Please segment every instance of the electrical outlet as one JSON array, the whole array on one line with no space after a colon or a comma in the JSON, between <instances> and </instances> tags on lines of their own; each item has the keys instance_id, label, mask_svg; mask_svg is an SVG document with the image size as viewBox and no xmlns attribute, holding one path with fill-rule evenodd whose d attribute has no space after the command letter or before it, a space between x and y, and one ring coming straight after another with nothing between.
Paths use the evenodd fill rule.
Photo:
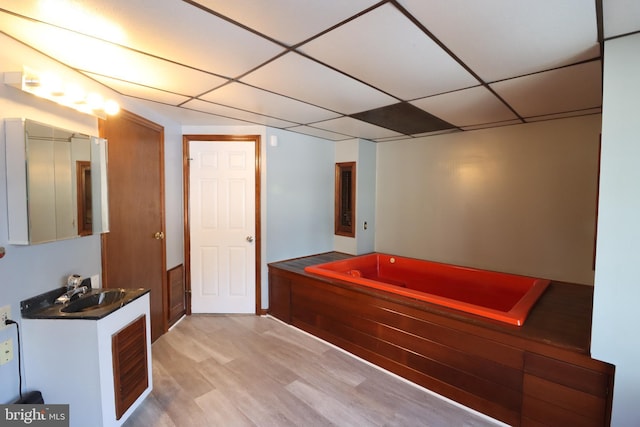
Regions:
<instances>
[{"instance_id":1,"label":"electrical outlet","mask_svg":"<svg viewBox=\"0 0 640 427\"><path fill-rule=\"evenodd\" d=\"M1 343L0 344L0 365L2 365L9 362L13 359L13 345L12 340L11 338Z\"/></svg>"},{"instance_id":2,"label":"electrical outlet","mask_svg":"<svg viewBox=\"0 0 640 427\"><path fill-rule=\"evenodd\" d=\"M0 330L4 330L7 326L5 323L6 320L11 318L11 306L9 305L5 305L7 306L0 307Z\"/></svg>"},{"instance_id":3,"label":"electrical outlet","mask_svg":"<svg viewBox=\"0 0 640 427\"><path fill-rule=\"evenodd\" d=\"M91 285L92 289L96 289L100 287L100 280L99 275L95 274L97 275L93 275L89 278L91 278Z\"/></svg>"}]
</instances>

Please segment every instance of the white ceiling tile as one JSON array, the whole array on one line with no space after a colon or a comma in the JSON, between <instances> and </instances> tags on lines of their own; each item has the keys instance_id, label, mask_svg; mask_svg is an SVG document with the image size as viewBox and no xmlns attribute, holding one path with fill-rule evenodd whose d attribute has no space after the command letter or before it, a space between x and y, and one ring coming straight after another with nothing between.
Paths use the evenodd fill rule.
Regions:
<instances>
[{"instance_id":1,"label":"white ceiling tile","mask_svg":"<svg viewBox=\"0 0 640 427\"><path fill-rule=\"evenodd\" d=\"M465 126L502 121L512 119L518 118L510 109L485 87L481 86L476 87L434 96L417 100L410 103L456 126Z\"/></svg>"},{"instance_id":2,"label":"white ceiling tile","mask_svg":"<svg viewBox=\"0 0 640 427\"><path fill-rule=\"evenodd\" d=\"M128 96L152 101L167 104L176 105L176 106L191 99L188 97L136 84L125 82L91 73L84 73L84 74L122 94Z\"/></svg>"},{"instance_id":3,"label":"white ceiling tile","mask_svg":"<svg viewBox=\"0 0 640 427\"><path fill-rule=\"evenodd\" d=\"M586 63L494 83L490 86L508 103L512 106L521 117L531 117L598 107L602 105L601 64L600 60Z\"/></svg>"},{"instance_id":4,"label":"white ceiling tile","mask_svg":"<svg viewBox=\"0 0 640 427\"><path fill-rule=\"evenodd\" d=\"M238 22L255 29L259 32L288 45L293 45L301 42L329 28L377 3L379 0L307 0L303 2L299 0L272 0L266 1L244 0L198 0L199 3L228 17Z\"/></svg>"},{"instance_id":5,"label":"white ceiling tile","mask_svg":"<svg viewBox=\"0 0 640 427\"><path fill-rule=\"evenodd\" d=\"M368 123L349 117L341 117L339 118L313 124L313 126L335 132L356 137L367 139L373 139L389 137L402 135L402 134Z\"/></svg>"},{"instance_id":6,"label":"white ceiling tile","mask_svg":"<svg viewBox=\"0 0 640 427\"><path fill-rule=\"evenodd\" d=\"M79 1L51 0L29 0L24 2L13 2L12 10L28 16L82 33L91 35L191 67L229 77L236 77L283 51L282 47L262 37L182 1L130 0L83 0Z\"/></svg>"},{"instance_id":7,"label":"white ceiling tile","mask_svg":"<svg viewBox=\"0 0 640 427\"><path fill-rule=\"evenodd\" d=\"M490 82L570 64L599 56L599 46L597 42L597 27L595 2L586 0L533 1L493 0L479 1L457 0L438 1L432 0L399 0L413 14L445 45L485 81Z\"/></svg>"},{"instance_id":8,"label":"white ceiling tile","mask_svg":"<svg viewBox=\"0 0 640 427\"><path fill-rule=\"evenodd\" d=\"M204 100L224 105L274 117L286 118L290 121L295 121L299 123L307 123L325 120L340 116L337 113L308 104L289 98L240 83L231 83L200 97Z\"/></svg>"},{"instance_id":9,"label":"white ceiling tile","mask_svg":"<svg viewBox=\"0 0 640 427\"><path fill-rule=\"evenodd\" d=\"M287 128L287 130L308 135L330 140L337 141L351 139L354 137L350 136L328 131L323 129L319 129L311 126L294 126L296 127Z\"/></svg>"},{"instance_id":10,"label":"white ceiling tile","mask_svg":"<svg viewBox=\"0 0 640 427\"><path fill-rule=\"evenodd\" d=\"M237 120L209 113L183 108L168 105L154 102L131 98L134 103L143 105L154 111L171 118L182 125L207 126L247 126L248 122L241 120Z\"/></svg>"},{"instance_id":11,"label":"white ceiling tile","mask_svg":"<svg viewBox=\"0 0 640 427\"><path fill-rule=\"evenodd\" d=\"M636 0L603 0L603 17L604 37L608 38L630 33L640 31L640 1Z\"/></svg>"},{"instance_id":12,"label":"white ceiling tile","mask_svg":"<svg viewBox=\"0 0 640 427\"><path fill-rule=\"evenodd\" d=\"M403 100L408 100L476 85L478 81L444 51L395 7L388 3L302 46L301 51L346 73Z\"/></svg>"},{"instance_id":13,"label":"white ceiling tile","mask_svg":"<svg viewBox=\"0 0 640 427\"><path fill-rule=\"evenodd\" d=\"M315 105L344 114L350 114L372 109L397 102L395 99L379 91L296 53L289 53L240 79L246 83L288 96L295 99L303 100Z\"/></svg>"},{"instance_id":14,"label":"white ceiling tile","mask_svg":"<svg viewBox=\"0 0 640 427\"><path fill-rule=\"evenodd\" d=\"M225 79L185 67L171 62L165 61L102 41L62 29L18 18L5 14L0 14L0 27L6 33L23 41L32 47L76 69L112 77L117 79L185 95L195 96L227 82Z\"/></svg>"},{"instance_id":15,"label":"white ceiling tile","mask_svg":"<svg viewBox=\"0 0 640 427\"><path fill-rule=\"evenodd\" d=\"M397 105L400 100L415 101L411 108L422 109L465 130L517 123L510 111L478 83L471 74L446 54L449 49L494 89L519 114L531 121L586 114L598 114L601 110L601 63L586 61L600 56L594 0L535 1L491 0L476 2L465 0L349 0L171 0L0 0L0 61L14 72L24 65L43 71L53 70L64 76L80 77L90 88L108 87L125 95L128 102L150 99L149 106L181 122L215 125L253 123L325 134L327 139L343 140L342 134L376 140L406 138L381 128L345 116ZM602 0L605 38L640 30L640 3L636 0ZM286 52L284 45L296 45L310 39L308 44L299 46L305 53ZM443 46L431 40L427 33L433 34ZM187 108L167 107L185 102ZM200 96L211 102L188 100ZM403 12L415 14L415 22ZM189 108L206 109L198 113ZM319 57L316 61L304 55Z\"/></svg>"},{"instance_id":16,"label":"white ceiling tile","mask_svg":"<svg viewBox=\"0 0 640 427\"><path fill-rule=\"evenodd\" d=\"M300 0L272 0L266 1L244 0L199 0L198 3L249 27L254 28L259 32L290 46L302 42L360 12L376 4L379 0L334 0L308 1L301 4Z\"/></svg>"},{"instance_id":17,"label":"white ceiling tile","mask_svg":"<svg viewBox=\"0 0 640 427\"><path fill-rule=\"evenodd\" d=\"M183 104L183 107L195 110L209 113L238 120L243 120L255 124L260 124L280 128L295 126L295 123L245 111L232 108L196 99Z\"/></svg>"}]
</instances>

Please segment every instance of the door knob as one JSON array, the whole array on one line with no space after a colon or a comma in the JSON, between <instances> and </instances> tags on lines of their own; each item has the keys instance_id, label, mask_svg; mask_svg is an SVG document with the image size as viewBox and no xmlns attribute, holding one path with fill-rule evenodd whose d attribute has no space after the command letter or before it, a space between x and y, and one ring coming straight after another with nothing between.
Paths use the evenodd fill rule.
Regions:
<instances>
[{"instance_id":1,"label":"door knob","mask_svg":"<svg viewBox=\"0 0 640 427\"><path fill-rule=\"evenodd\" d=\"M253 236L247 236L246 238L247 242L251 242L249 243L253 242L254 239Z\"/></svg>"},{"instance_id":2,"label":"door knob","mask_svg":"<svg viewBox=\"0 0 640 427\"><path fill-rule=\"evenodd\" d=\"M164 238L164 233L160 231L161 232L157 232L154 234L154 238L158 240L163 240Z\"/></svg>"}]
</instances>

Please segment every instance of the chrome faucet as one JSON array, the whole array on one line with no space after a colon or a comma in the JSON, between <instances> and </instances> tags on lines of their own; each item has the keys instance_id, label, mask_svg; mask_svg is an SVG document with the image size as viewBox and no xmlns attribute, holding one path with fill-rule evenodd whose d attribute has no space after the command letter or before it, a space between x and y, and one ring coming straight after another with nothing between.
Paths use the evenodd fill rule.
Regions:
<instances>
[{"instance_id":1,"label":"chrome faucet","mask_svg":"<svg viewBox=\"0 0 640 427\"><path fill-rule=\"evenodd\" d=\"M82 284L83 282L82 278L78 275L73 275L68 278L67 283L67 291L56 299L55 304L63 304L69 302L74 296L79 294L81 295L87 292L88 288L87 286Z\"/></svg>"}]
</instances>

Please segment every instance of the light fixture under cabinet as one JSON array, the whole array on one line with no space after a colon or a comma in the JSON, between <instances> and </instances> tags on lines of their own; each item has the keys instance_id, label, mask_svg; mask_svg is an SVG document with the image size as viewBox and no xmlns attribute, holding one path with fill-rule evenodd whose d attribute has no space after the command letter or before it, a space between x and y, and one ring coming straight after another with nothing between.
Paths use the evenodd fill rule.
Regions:
<instances>
[{"instance_id":1,"label":"light fixture under cabinet","mask_svg":"<svg viewBox=\"0 0 640 427\"><path fill-rule=\"evenodd\" d=\"M83 113L93 115L104 119L108 115L113 115L118 113L120 108L117 102L110 99L106 99L97 92L88 92L78 85L72 82L65 81L56 75L51 73L42 72L42 73L31 70L25 67L23 71L19 72L4 72L4 83L22 90L37 96L76 110Z\"/></svg>"}]
</instances>

